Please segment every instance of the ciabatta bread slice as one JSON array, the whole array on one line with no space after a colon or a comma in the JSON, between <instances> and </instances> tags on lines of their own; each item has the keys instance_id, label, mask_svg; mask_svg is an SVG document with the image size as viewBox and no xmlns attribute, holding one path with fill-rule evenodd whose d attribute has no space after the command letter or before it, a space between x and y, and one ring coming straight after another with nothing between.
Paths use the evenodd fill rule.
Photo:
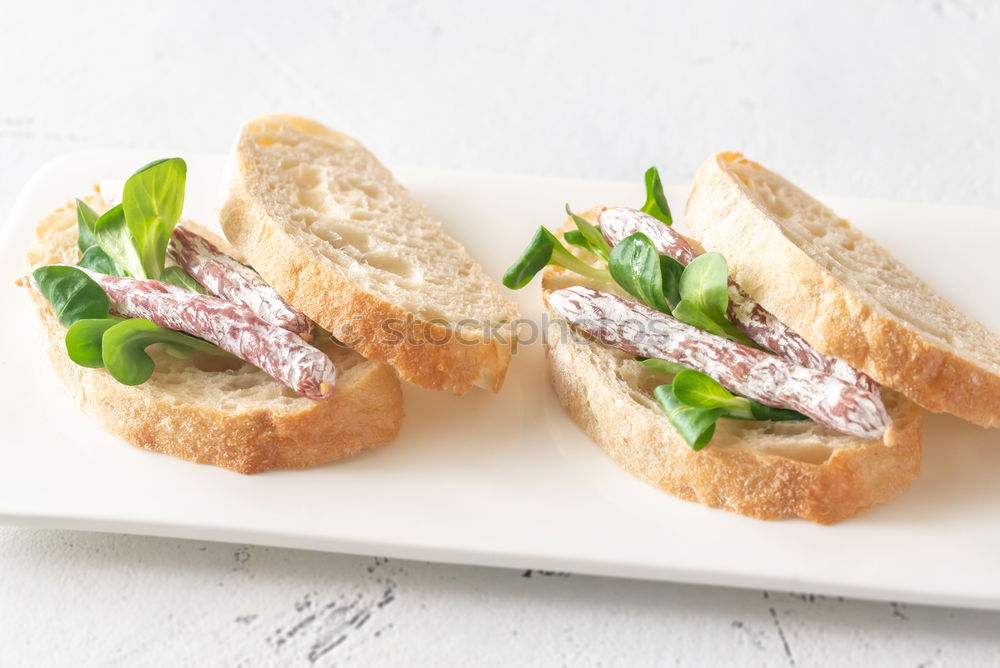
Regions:
<instances>
[{"instance_id":1,"label":"ciabatta bread slice","mask_svg":"<svg viewBox=\"0 0 1000 668\"><path fill-rule=\"evenodd\" d=\"M207 359L195 362L175 359L151 347L148 351L157 361L156 369L147 383L132 387L119 384L105 370L80 367L68 359L64 339L67 330L58 323L49 305L35 290L31 290L42 324L48 355L58 376L82 408L110 432L139 447L243 473L255 473L273 469L295 469L320 465L387 442L396 437L402 417L402 393L397 376L388 365L366 360L349 349L331 343L323 347L338 368L337 390L332 397L319 402L299 396L249 363L210 371ZM27 259L31 268L58 263L74 263L79 259L75 205L70 204L55 211L41 221ZM95 196L86 200L95 210L102 211L107 207Z\"/></svg>"},{"instance_id":2,"label":"ciabatta bread slice","mask_svg":"<svg viewBox=\"0 0 1000 668\"><path fill-rule=\"evenodd\" d=\"M546 349L552 386L567 413L616 463L634 475L678 497L762 519L804 518L824 525L841 521L877 504L891 500L903 492L920 472L923 411L904 397L888 389L882 394L893 421L882 440L866 440L834 432L811 422L752 422L720 420L712 443L699 452L693 451L676 431L652 395L654 388L669 381L668 377L651 372L619 350L571 334L557 323L547 329ZM579 284L625 296L616 286L585 278L561 268L548 267L543 278L544 293ZM583 215L596 224L596 210ZM582 259L594 260L585 253L575 251ZM573 229L570 221L558 233Z\"/></svg>"},{"instance_id":3,"label":"ciabatta bread slice","mask_svg":"<svg viewBox=\"0 0 1000 668\"><path fill-rule=\"evenodd\" d=\"M519 311L489 276L377 159L355 139L304 118L272 114L250 121L242 127L231 159L229 193L220 215L225 234L263 278L292 304L368 358L386 361L406 380L420 386L462 394L475 385L497 391L502 384L512 352L512 325Z\"/></svg>"},{"instance_id":4,"label":"ciabatta bread slice","mask_svg":"<svg viewBox=\"0 0 1000 668\"><path fill-rule=\"evenodd\" d=\"M736 153L721 153L710 158L697 173L687 205L685 221L706 249L722 253L728 260L731 273L750 295L823 353L837 357L930 410L948 412L982 426L1000 426L1000 338L933 291L908 268L850 223L785 179Z\"/></svg>"}]
</instances>

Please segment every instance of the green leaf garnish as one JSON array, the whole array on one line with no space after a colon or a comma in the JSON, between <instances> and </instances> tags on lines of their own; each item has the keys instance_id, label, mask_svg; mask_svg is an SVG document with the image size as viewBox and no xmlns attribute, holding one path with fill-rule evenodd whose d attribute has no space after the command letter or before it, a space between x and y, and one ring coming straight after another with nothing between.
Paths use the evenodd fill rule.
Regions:
<instances>
[{"instance_id":1,"label":"green leaf garnish","mask_svg":"<svg viewBox=\"0 0 1000 668\"><path fill-rule=\"evenodd\" d=\"M77 266L83 267L102 274L113 275L121 275L121 272L114 262L100 246L94 245L86 250L80 260L78 261Z\"/></svg>"},{"instance_id":2,"label":"green leaf garnish","mask_svg":"<svg viewBox=\"0 0 1000 668\"><path fill-rule=\"evenodd\" d=\"M747 399L750 405L750 412L752 417L747 419L762 421L789 421L806 420L811 419L807 416L794 410L775 408ZM726 416L733 419L743 419L734 414L731 414Z\"/></svg>"},{"instance_id":3,"label":"green leaf garnish","mask_svg":"<svg viewBox=\"0 0 1000 668\"><path fill-rule=\"evenodd\" d=\"M102 337L102 362L112 376L119 382L125 385L138 385L147 381L151 376L155 368L155 361L145 352L145 348L159 340L159 334L164 331L149 320L133 319L120 322L107 329Z\"/></svg>"},{"instance_id":4,"label":"green leaf garnish","mask_svg":"<svg viewBox=\"0 0 1000 668\"><path fill-rule=\"evenodd\" d=\"M681 364L666 360L651 358L636 358L636 361L645 368L658 373L666 375L674 376L689 369Z\"/></svg>"},{"instance_id":5,"label":"green leaf garnish","mask_svg":"<svg viewBox=\"0 0 1000 668\"><path fill-rule=\"evenodd\" d=\"M537 273L547 266L552 257L554 247L558 242L552 234L544 227L540 227L533 237L528 246L522 253L518 260L507 269L502 279L503 284L510 289L520 289L527 285Z\"/></svg>"},{"instance_id":6,"label":"green leaf garnish","mask_svg":"<svg viewBox=\"0 0 1000 668\"><path fill-rule=\"evenodd\" d=\"M578 230L571 230L564 233L564 239L567 243L584 249L592 253L593 251L586 237Z\"/></svg>"},{"instance_id":7,"label":"green leaf garnish","mask_svg":"<svg viewBox=\"0 0 1000 668\"><path fill-rule=\"evenodd\" d=\"M107 317L109 306L108 298L100 286L82 271L74 267L54 265L37 268L32 274L40 292L52 307L58 320L63 326L68 327L77 321L82 319Z\"/></svg>"},{"instance_id":8,"label":"green leaf garnish","mask_svg":"<svg viewBox=\"0 0 1000 668\"><path fill-rule=\"evenodd\" d=\"M99 216L90 206L80 199L76 199L76 209L78 225L78 233L77 246L81 253L85 253L91 247L97 245L97 240L94 234L94 230L95 224Z\"/></svg>"},{"instance_id":9,"label":"green leaf garnish","mask_svg":"<svg viewBox=\"0 0 1000 668\"><path fill-rule=\"evenodd\" d=\"M144 272L147 278L159 279L164 269L166 249L173 229L180 218L183 209L186 174L186 164L181 158L171 158L153 162L133 174L125 183L122 196L122 204L127 225L139 254Z\"/></svg>"},{"instance_id":10,"label":"green leaf garnish","mask_svg":"<svg viewBox=\"0 0 1000 668\"><path fill-rule=\"evenodd\" d=\"M210 294L206 289L188 274L180 266L171 266L165 268L160 277L161 281L201 294Z\"/></svg>"},{"instance_id":11,"label":"green leaf garnish","mask_svg":"<svg viewBox=\"0 0 1000 668\"><path fill-rule=\"evenodd\" d=\"M81 366L89 368L100 368L104 366L102 355L102 338L105 332L122 320L115 318L98 318L94 319L81 319L71 325L66 333L65 340L68 355L72 361Z\"/></svg>"},{"instance_id":12,"label":"green leaf garnish","mask_svg":"<svg viewBox=\"0 0 1000 668\"><path fill-rule=\"evenodd\" d=\"M161 328L150 321L141 319L124 320L120 318L79 319L68 329L65 339L68 356L77 364L89 368L100 368L108 365L106 357L110 359L116 373L131 381L125 384L139 384L145 380L138 380L150 370L145 360L150 357L145 352L145 348L154 343L162 343L166 352L176 358L189 359L197 352L225 357L232 356L209 342L178 332ZM123 369L130 360L138 360L139 367L134 373ZM115 331L111 338L105 338L105 333L123 323L131 323Z\"/></svg>"},{"instance_id":13,"label":"green leaf garnish","mask_svg":"<svg viewBox=\"0 0 1000 668\"><path fill-rule=\"evenodd\" d=\"M637 232L622 240L612 249L609 261L609 269L612 277L622 288L648 306L665 313L670 313L672 305L679 299L679 283L685 268L674 259L659 254L649 239L644 234Z\"/></svg>"},{"instance_id":14,"label":"green leaf garnish","mask_svg":"<svg viewBox=\"0 0 1000 668\"><path fill-rule=\"evenodd\" d=\"M724 325L709 316L701 310L692 302L683 299L673 310L673 316L683 322L702 330L718 336L728 338L739 337L738 331L734 329L732 331ZM739 339L740 344L745 342L741 339Z\"/></svg>"},{"instance_id":15,"label":"green leaf garnish","mask_svg":"<svg viewBox=\"0 0 1000 668\"><path fill-rule=\"evenodd\" d=\"M571 253L567 248L563 246L555 236L545 230L551 238L554 244L549 263L575 272L579 274L600 280L609 280L610 276L607 271L591 266Z\"/></svg>"},{"instance_id":16,"label":"green leaf garnish","mask_svg":"<svg viewBox=\"0 0 1000 668\"><path fill-rule=\"evenodd\" d=\"M681 278L685 269L684 265L673 258L665 255L660 255L659 259L660 263L660 274L663 285L663 294L669 304L674 306L681 301L679 286Z\"/></svg>"},{"instance_id":17,"label":"green leaf garnish","mask_svg":"<svg viewBox=\"0 0 1000 668\"><path fill-rule=\"evenodd\" d=\"M667 200L665 196L659 174L658 170L655 166L649 168L645 173L644 177L646 190L646 202L640 210L654 217L669 226L672 225L672 218Z\"/></svg>"},{"instance_id":18,"label":"green leaf garnish","mask_svg":"<svg viewBox=\"0 0 1000 668\"><path fill-rule=\"evenodd\" d=\"M739 411L743 406L739 399L732 394L714 379L703 373L688 369L676 375L672 384L674 394L678 401L692 407L710 410L719 409L727 412L731 410Z\"/></svg>"},{"instance_id":19,"label":"green leaf garnish","mask_svg":"<svg viewBox=\"0 0 1000 668\"><path fill-rule=\"evenodd\" d=\"M703 449L711 440L714 434L717 420L723 414L721 409L708 410L687 405L681 402L675 395L671 385L667 384L656 387L653 393L667 417L691 448L696 451Z\"/></svg>"},{"instance_id":20,"label":"green leaf garnish","mask_svg":"<svg viewBox=\"0 0 1000 668\"><path fill-rule=\"evenodd\" d=\"M95 223L95 236L100 247L127 275L136 278L148 278L143 266L138 249L127 225L123 205L119 204L102 214Z\"/></svg>"},{"instance_id":21,"label":"green leaf garnish","mask_svg":"<svg viewBox=\"0 0 1000 668\"><path fill-rule=\"evenodd\" d=\"M744 397L733 395L714 379L703 373L692 370L688 370L676 376L673 382L675 396L687 405L709 409L719 408L724 411L722 417L730 419L768 421L784 421L809 419L804 415L792 410L769 407Z\"/></svg>"},{"instance_id":22,"label":"green leaf garnish","mask_svg":"<svg viewBox=\"0 0 1000 668\"><path fill-rule=\"evenodd\" d=\"M172 343L164 343L163 347L166 353L172 357L183 360L188 360L192 358L195 352L193 349L183 346L179 346Z\"/></svg>"},{"instance_id":23,"label":"green leaf garnish","mask_svg":"<svg viewBox=\"0 0 1000 668\"><path fill-rule=\"evenodd\" d=\"M728 291L728 267L725 259L720 253L706 253L695 258L684 270L679 282L679 293L681 300L674 308L672 314L679 320L713 334L727 338L741 344L755 347L754 343L735 325L726 317L729 302Z\"/></svg>"},{"instance_id":24,"label":"green leaf garnish","mask_svg":"<svg viewBox=\"0 0 1000 668\"><path fill-rule=\"evenodd\" d=\"M119 382L126 385L136 385L144 383L152 374L156 364L144 349L155 343L164 343L176 348L187 349L193 352L204 352L209 354L227 356L229 355L207 341L179 332L162 328L148 320L140 319L128 319L116 323L105 331L101 340L103 364L111 375Z\"/></svg>"},{"instance_id":25,"label":"green leaf garnish","mask_svg":"<svg viewBox=\"0 0 1000 668\"><path fill-rule=\"evenodd\" d=\"M654 394L667 416L692 448L698 451L711 440L716 422L719 418L742 420L783 421L809 419L804 415L792 410L772 408L746 398L733 395L714 379L703 373L689 369L683 369L674 376L672 384L657 387Z\"/></svg>"},{"instance_id":26,"label":"green leaf garnish","mask_svg":"<svg viewBox=\"0 0 1000 668\"><path fill-rule=\"evenodd\" d=\"M503 277L502 282L509 289L520 289L527 285L538 272L548 265L560 266L585 276L607 281L610 277L607 272L591 266L575 256L549 231L544 227L540 227L517 261L508 268Z\"/></svg>"},{"instance_id":27,"label":"green leaf garnish","mask_svg":"<svg viewBox=\"0 0 1000 668\"><path fill-rule=\"evenodd\" d=\"M564 236L568 242L585 248L607 262L612 249L598 228L582 217L574 213L567 202L565 206L566 212L576 224L578 236L571 231ZM572 235L572 241L569 235ZM582 243L578 242L582 239Z\"/></svg>"},{"instance_id":28,"label":"green leaf garnish","mask_svg":"<svg viewBox=\"0 0 1000 668\"><path fill-rule=\"evenodd\" d=\"M680 281L680 294L682 299L690 301L697 308L714 319L724 315L728 307L728 267L725 259L720 253L706 253L695 258L685 269Z\"/></svg>"}]
</instances>

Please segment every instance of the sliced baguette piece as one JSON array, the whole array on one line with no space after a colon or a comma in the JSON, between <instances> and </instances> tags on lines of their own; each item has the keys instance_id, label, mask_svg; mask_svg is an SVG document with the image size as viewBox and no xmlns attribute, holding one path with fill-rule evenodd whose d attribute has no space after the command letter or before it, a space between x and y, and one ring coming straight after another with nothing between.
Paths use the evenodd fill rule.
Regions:
<instances>
[{"instance_id":1,"label":"sliced baguette piece","mask_svg":"<svg viewBox=\"0 0 1000 668\"><path fill-rule=\"evenodd\" d=\"M462 247L365 147L353 138L309 120L289 115L268 115L243 125L231 157L228 197L220 215L226 236L245 256L250 264L286 299L366 357L390 363L404 379L421 387L463 393L475 386L499 391L512 354L512 324L518 317L517 308Z\"/></svg>"},{"instance_id":2,"label":"sliced baguette piece","mask_svg":"<svg viewBox=\"0 0 1000 668\"><path fill-rule=\"evenodd\" d=\"M697 172L687 204L685 222L706 249L722 253L728 260L731 273L755 299L822 352L841 359L931 411L950 413L981 426L1000 426L1000 338L945 300L882 247L789 181L735 152L714 154Z\"/></svg>"},{"instance_id":3,"label":"sliced baguette piece","mask_svg":"<svg viewBox=\"0 0 1000 668\"><path fill-rule=\"evenodd\" d=\"M158 365L149 381L134 388L117 383L105 370L80 367L67 357L64 339L67 330L58 323L48 303L34 290L30 290L41 320L47 351L55 371L79 405L107 430L138 447L247 474L276 469L297 469L323 464L390 441L397 435L403 414L401 388L396 374L385 364L366 360L347 348L331 343L323 348L338 367L338 387L333 396L320 402L301 397L253 366L244 363L232 369L209 370L206 361L181 361L149 348ZM28 258L30 268L57 263L75 263L78 259L75 205L71 203L51 213L39 223ZM94 195L86 200L98 212L107 207Z\"/></svg>"},{"instance_id":4,"label":"sliced baguette piece","mask_svg":"<svg viewBox=\"0 0 1000 668\"><path fill-rule=\"evenodd\" d=\"M923 410L898 393L885 389L883 399L893 421L882 440L866 440L834 432L812 422L755 422L720 420L712 443L698 453L691 449L670 423L651 393L669 378L649 371L619 350L576 335L550 310L555 322L547 331L546 348L551 384L566 412L617 464L635 476L680 498L762 519L804 518L824 525L838 522L900 495L912 482L920 471ZM627 297L616 285L595 281L557 267L547 267L543 276L543 294L572 285L584 285ZM582 215L595 224L599 210L595 209ZM557 233L558 237L574 226L569 220ZM581 259L595 260L586 253L573 249Z\"/></svg>"}]
</instances>

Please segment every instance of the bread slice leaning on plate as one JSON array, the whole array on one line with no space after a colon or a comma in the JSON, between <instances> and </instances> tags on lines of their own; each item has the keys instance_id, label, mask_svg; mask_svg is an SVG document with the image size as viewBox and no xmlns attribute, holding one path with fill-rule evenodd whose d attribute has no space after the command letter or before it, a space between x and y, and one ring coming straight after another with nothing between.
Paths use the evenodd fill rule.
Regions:
<instances>
[{"instance_id":1,"label":"bread slice leaning on plate","mask_svg":"<svg viewBox=\"0 0 1000 668\"><path fill-rule=\"evenodd\" d=\"M695 452L678 433L652 395L653 388L670 380L645 368L623 352L574 333L557 318L547 331L546 350L552 385L566 412L616 463L634 475L678 497L762 519L802 518L825 524L841 521L877 504L891 500L904 491L919 473L921 456L922 410L895 391L884 390L882 396L893 422L881 440L867 440L835 432L811 421L763 422L720 420L710 446ZM586 278L564 269L549 266L542 277L544 294L577 284L627 297L617 285ZM597 209L582 215L597 225ZM576 227L568 220L556 236ZM591 256L574 248L576 256L586 259Z\"/></svg>"},{"instance_id":2,"label":"bread slice leaning on plate","mask_svg":"<svg viewBox=\"0 0 1000 668\"><path fill-rule=\"evenodd\" d=\"M228 196L220 216L225 235L264 279L305 314L366 357L387 362L406 380L422 387L461 394L476 386L498 391L503 381L514 345L511 334L518 309L464 249L363 145L349 136L307 119L286 115L266 115L242 126L231 158Z\"/></svg>"},{"instance_id":3,"label":"bread slice leaning on plate","mask_svg":"<svg viewBox=\"0 0 1000 668\"><path fill-rule=\"evenodd\" d=\"M789 181L735 152L713 155L696 173L684 220L706 249L720 252L729 260L731 275L765 307L822 352L838 358L932 411L947 412L982 426L1000 426L1000 338L936 293L910 270L870 238Z\"/></svg>"},{"instance_id":4,"label":"bread slice leaning on plate","mask_svg":"<svg viewBox=\"0 0 1000 668\"><path fill-rule=\"evenodd\" d=\"M65 343L66 328L58 323L50 306L35 290L30 290L42 323L49 356L57 375L83 409L109 431L138 447L243 473L256 473L272 469L295 469L309 467L339 459L394 439L403 415L401 389L396 375L389 366L365 359L345 347L330 343L322 349L334 361L339 373L337 388L332 397L317 402L298 395L250 364L212 370L187 360L178 360L152 348L147 351L156 359L156 369L149 381L137 386L124 386L112 378L106 370L80 367L68 358ZM40 222L27 258L31 267L62 263L74 264L78 261L76 205L70 204L53 212ZM99 212L106 208L101 199L93 195L85 201Z\"/></svg>"}]
</instances>

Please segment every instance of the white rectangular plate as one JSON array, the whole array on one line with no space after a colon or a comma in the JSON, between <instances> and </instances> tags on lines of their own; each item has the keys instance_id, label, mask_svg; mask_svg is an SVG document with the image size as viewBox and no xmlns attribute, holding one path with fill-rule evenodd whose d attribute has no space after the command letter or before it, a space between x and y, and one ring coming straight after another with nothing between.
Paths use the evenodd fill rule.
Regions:
<instances>
[{"instance_id":1,"label":"white rectangular plate","mask_svg":"<svg viewBox=\"0 0 1000 668\"><path fill-rule=\"evenodd\" d=\"M898 500L834 527L820 527L804 521L762 522L672 498L622 472L564 415L549 388L540 345L523 346L498 397L478 391L460 398L408 387L405 394L406 417L398 441L355 458L310 470L245 476L136 449L102 431L72 404L48 365L27 295L13 286L38 219L101 179L122 177L158 155L102 152L69 156L48 165L28 183L0 237L0 302L6 321L0 332L0 411L3 419L0 521L15 524L219 540L483 565L540 568L606 575L789 590L927 603L1000 609L1000 435L944 416L927 416L924 475ZM539 225L559 225L564 201L582 210L598 204L636 204L642 201L641 185L401 169L399 176L497 278ZM1000 213L986 210L833 198L831 204L921 273L936 290L1000 332L1000 294L995 269L995 249L1000 246ZM214 217L223 157L203 155L190 157L186 215L205 223ZM534 285L516 294L525 316L539 318L538 288ZM668 189L676 214L683 211L684 189Z\"/></svg>"}]
</instances>

